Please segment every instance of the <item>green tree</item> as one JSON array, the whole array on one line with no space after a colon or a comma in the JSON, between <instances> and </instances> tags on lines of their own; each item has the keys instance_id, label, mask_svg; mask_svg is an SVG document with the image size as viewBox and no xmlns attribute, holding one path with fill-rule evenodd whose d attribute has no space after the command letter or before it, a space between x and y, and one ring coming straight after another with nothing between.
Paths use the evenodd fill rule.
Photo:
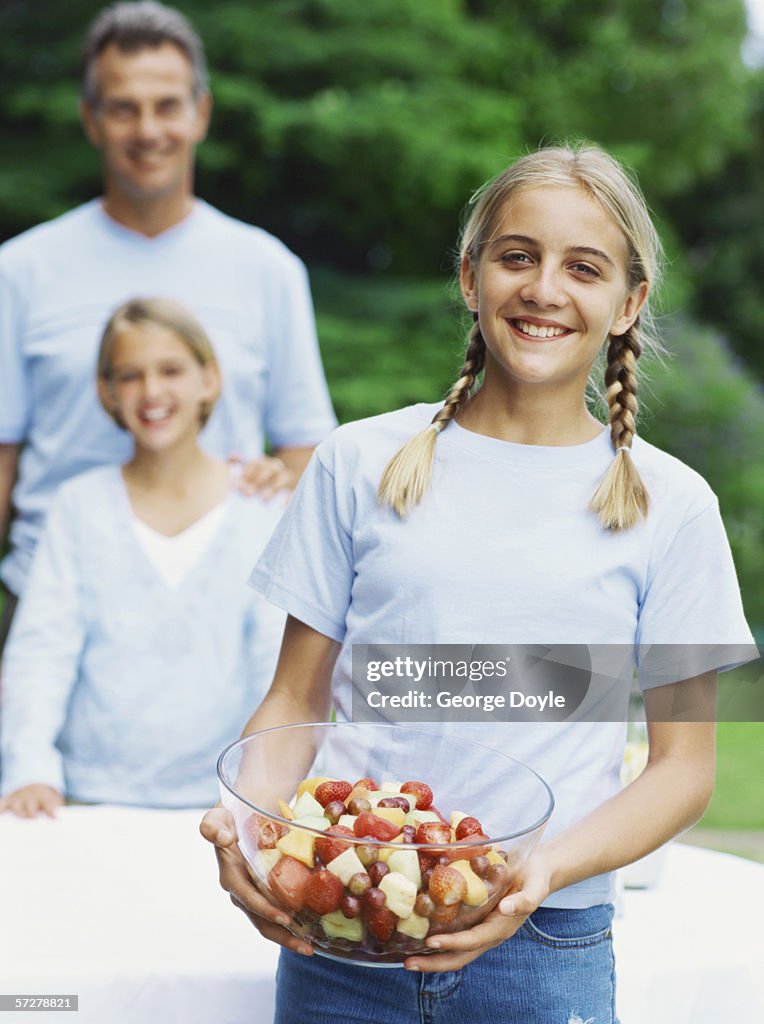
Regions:
<instances>
[{"instance_id":1,"label":"green tree","mask_svg":"<svg viewBox=\"0 0 764 1024\"><path fill-rule=\"evenodd\" d=\"M262 0L257 4L187 0L177 5L195 20L208 46L216 108L211 138L201 151L199 186L208 199L279 234L310 260L347 268L432 273L448 259L460 207L471 191L523 149L555 137L584 136L604 144L635 164L651 200L669 218L672 198L720 169L729 154L744 150L749 80L739 52L745 28L743 0L668 0L647 5L641 0L537 0L532 4L461 0L386 0ZM88 0L75 0L65 5L9 0L0 13L0 59L8 73L0 101L0 118L10 157L0 171L0 221L7 235L97 190L97 166L76 129L75 82L78 45L85 25L101 4Z\"/></svg>"}]
</instances>

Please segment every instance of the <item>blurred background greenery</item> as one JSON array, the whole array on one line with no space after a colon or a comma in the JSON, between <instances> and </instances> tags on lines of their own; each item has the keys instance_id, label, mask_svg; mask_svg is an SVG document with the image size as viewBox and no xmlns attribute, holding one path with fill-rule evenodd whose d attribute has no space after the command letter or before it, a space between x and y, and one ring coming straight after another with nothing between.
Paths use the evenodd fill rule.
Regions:
<instances>
[{"instance_id":1,"label":"blurred background greenery","mask_svg":"<svg viewBox=\"0 0 764 1024\"><path fill-rule=\"evenodd\" d=\"M537 0L533 4L475 0L262 0L257 3L179 0L206 40L215 105L212 130L199 155L198 192L223 210L272 230L304 258L311 272L326 370L339 417L345 420L442 395L459 365L464 327L451 283L452 251L463 203L477 186L519 154L548 141L581 137L600 143L635 167L671 257L661 302L669 360L648 368L641 434L701 471L718 493L740 575L746 609L757 636L764 639L764 346L761 342L764 306L764 70L747 66L740 55L747 28L744 0ZM99 163L82 139L77 122L77 59L83 29L101 5L97 0L3 0L0 10L0 119L4 153L0 171L0 238L5 238L98 193ZM762 799L751 792L739 814L740 827L764 827ZM762 741L730 743L728 726L724 749L757 753L760 780Z\"/></svg>"}]
</instances>

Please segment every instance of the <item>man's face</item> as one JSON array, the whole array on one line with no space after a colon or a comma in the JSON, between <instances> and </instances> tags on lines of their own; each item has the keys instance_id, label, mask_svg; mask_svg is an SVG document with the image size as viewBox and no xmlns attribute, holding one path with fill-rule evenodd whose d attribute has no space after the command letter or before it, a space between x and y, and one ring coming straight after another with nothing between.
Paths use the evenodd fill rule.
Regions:
<instances>
[{"instance_id":1,"label":"man's face","mask_svg":"<svg viewBox=\"0 0 764 1024\"><path fill-rule=\"evenodd\" d=\"M82 103L83 125L88 138L102 155L107 196L138 202L164 198L171 200L191 194L195 145L205 137L210 113L210 99L207 94L193 98L191 65L180 49L171 43L164 43L158 47L143 49L135 53L123 53L114 45L107 46L95 61L99 100L95 106Z\"/></svg>"}]
</instances>

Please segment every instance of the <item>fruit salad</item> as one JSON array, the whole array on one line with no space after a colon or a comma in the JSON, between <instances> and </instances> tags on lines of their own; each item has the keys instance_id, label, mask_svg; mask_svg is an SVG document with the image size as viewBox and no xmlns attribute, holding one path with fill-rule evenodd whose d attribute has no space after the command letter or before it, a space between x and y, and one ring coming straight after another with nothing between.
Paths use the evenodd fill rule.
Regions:
<instances>
[{"instance_id":1,"label":"fruit salad","mask_svg":"<svg viewBox=\"0 0 764 1024\"><path fill-rule=\"evenodd\" d=\"M245 820L240 839L255 878L264 885L273 900L292 914L292 930L309 940L320 953L369 962L400 963L409 954L431 951L423 943L428 935L473 927L498 903L509 887L511 876L507 855L485 834L478 818L454 809L448 819L434 806L432 788L423 781L392 782L363 778L355 782L325 777L304 778L290 803L279 801L279 818L253 813Z\"/></svg>"}]
</instances>

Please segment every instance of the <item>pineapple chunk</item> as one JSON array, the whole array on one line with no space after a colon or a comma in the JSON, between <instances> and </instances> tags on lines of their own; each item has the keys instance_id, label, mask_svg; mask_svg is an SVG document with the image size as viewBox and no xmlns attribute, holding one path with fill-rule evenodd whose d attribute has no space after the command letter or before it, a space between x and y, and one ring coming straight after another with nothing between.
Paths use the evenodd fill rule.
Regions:
<instances>
[{"instance_id":1,"label":"pineapple chunk","mask_svg":"<svg viewBox=\"0 0 764 1024\"><path fill-rule=\"evenodd\" d=\"M314 848L315 836L308 832L292 828L288 833L280 838L276 845L278 850L286 856L290 856L304 864L309 868L314 867Z\"/></svg>"},{"instance_id":2,"label":"pineapple chunk","mask_svg":"<svg viewBox=\"0 0 764 1024\"><path fill-rule=\"evenodd\" d=\"M396 795L400 794L402 783L395 781L385 780L380 783L380 791L384 791L385 795Z\"/></svg>"},{"instance_id":3,"label":"pineapple chunk","mask_svg":"<svg viewBox=\"0 0 764 1024\"><path fill-rule=\"evenodd\" d=\"M303 780L298 784L296 795L298 799L306 792L311 796L314 796L316 790L321 783L328 781L333 781L328 777L315 776L317 777L310 777Z\"/></svg>"},{"instance_id":4,"label":"pineapple chunk","mask_svg":"<svg viewBox=\"0 0 764 1024\"><path fill-rule=\"evenodd\" d=\"M408 917L399 920L396 926L396 930L401 933L416 939L423 939L428 933L430 922L428 918L412 912Z\"/></svg>"},{"instance_id":5,"label":"pineapple chunk","mask_svg":"<svg viewBox=\"0 0 764 1024\"><path fill-rule=\"evenodd\" d=\"M382 807L376 806L373 813L379 817L388 821L401 830L406 823L406 813L402 808L396 807Z\"/></svg>"},{"instance_id":6,"label":"pineapple chunk","mask_svg":"<svg viewBox=\"0 0 764 1024\"><path fill-rule=\"evenodd\" d=\"M336 824L348 827L352 832L354 829L354 825L356 820L356 816L347 814L341 816Z\"/></svg>"},{"instance_id":7,"label":"pineapple chunk","mask_svg":"<svg viewBox=\"0 0 764 1024\"><path fill-rule=\"evenodd\" d=\"M320 923L326 935L330 938L343 938L351 941L360 942L363 938L363 926L360 918L348 919L338 910L321 916Z\"/></svg>"},{"instance_id":8,"label":"pineapple chunk","mask_svg":"<svg viewBox=\"0 0 764 1024\"><path fill-rule=\"evenodd\" d=\"M288 820L294 820L294 814L292 808L283 800L279 799L278 803L281 816Z\"/></svg>"},{"instance_id":9,"label":"pineapple chunk","mask_svg":"<svg viewBox=\"0 0 764 1024\"><path fill-rule=\"evenodd\" d=\"M335 875L346 885L354 874L366 871L354 848L349 847L327 864L327 869Z\"/></svg>"},{"instance_id":10,"label":"pineapple chunk","mask_svg":"<svg viewBox=\"0 0 764 1024\"><path fill-rule=\"evenodd\" d=\"M492 864L505 864L504 860L495 850L490 850L486 855L488 860Z\"/></svg>"},{"instance_id":11,"label":"pineapple chunk","mask_svg":"<svg viewBox=\"0 0 764 1024\"><path fill-rule=\"evenodd\" d=\"M451 862L451 866L463 875L467 883L467 892L464 898L464 903L468 906L480 906L489 898L489 891L485 882L474 872L469 861L465 859Z\"/></svg>"},{"instance_id":12,"label":"pineapple chunk","mask_svg":"<svg viewBox=\"0 0 764 1024\"><path fill-rule=\"evenodd\" d=\"M406 918L412 913L417 896L417 888L409 878L399 872L391 871L380 880L379 889L385 893L387 906L397 917Z\"/></svg>"}]
</instances>

